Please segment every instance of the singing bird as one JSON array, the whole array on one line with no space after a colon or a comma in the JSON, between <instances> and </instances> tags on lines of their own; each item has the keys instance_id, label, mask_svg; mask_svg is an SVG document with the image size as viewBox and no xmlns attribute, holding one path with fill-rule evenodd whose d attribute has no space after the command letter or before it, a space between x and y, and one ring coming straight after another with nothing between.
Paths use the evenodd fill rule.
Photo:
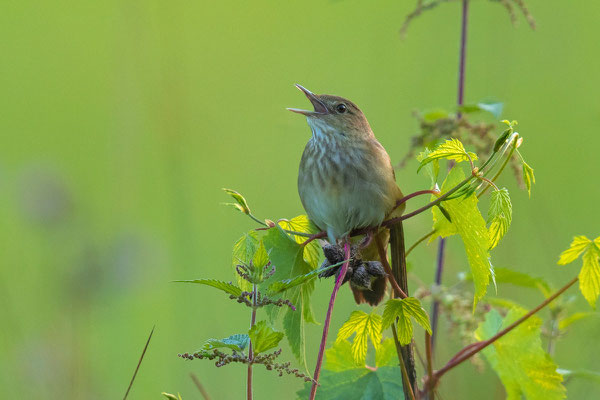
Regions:
<instances>
[{"instance_id":1,"label":"singing bird","mask_svg":"<svg viewBox=\"0 0 600 400\"><path fill-rule=\"evenodd\" d=\"M298 180L298 190L303 205L310 219L321 229L327 232L329 242L334 245L347 238L352 230L371 227L377 229L384 219L401 215L404 209L404 204L396 208L396 202L404 196L396 183L394 172L389 155L376 138L365 116L356 104L341 97L330 95L317 95L297 83L296 87L304 93L314 107L313 111L291 108L287 109L305 116L313 134L305 148L300 162ZM379 304L385 293L385 277L379 277L376 282L366 287L351 286L357 303L366 302L372 305ZM368 246L361 251L363 260L379 260L375 239ZM389 233L388 229L380 229L377 234L381 242L387 244ZM395 236L392 231L392 238L401 236L401 225L391 229L400 229Z\"/></svg>"}]
</instances>

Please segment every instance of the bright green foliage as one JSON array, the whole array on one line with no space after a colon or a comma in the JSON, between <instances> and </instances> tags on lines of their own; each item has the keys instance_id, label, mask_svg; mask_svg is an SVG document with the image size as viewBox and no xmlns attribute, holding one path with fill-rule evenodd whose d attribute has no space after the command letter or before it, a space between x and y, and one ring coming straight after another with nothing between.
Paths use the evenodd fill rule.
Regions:
<instances>
[{"instance_id":1,"label":"bright green foliage","mask_svg":"<svg viewBox=\"0 0 600 400\"><path fill-rule=\"evenodd\" d=\"M199 279L195 280L179 280L173 282L184 283L192 283L205 285L213 287L221 290L225 292L234 296L238 296L241 295L242 291L239 287L230 283L212 279Z\"/></svg>"},{"instance_id":2,"label":"bright green foliage","mask_svg":"<svg viewBox=\"0 0 600 400\"><path fill-rule=\"evenodd\" d=\"M180 394L178 392L177 396L164 392L161 393L161 394L168 399L173 400L182 400L182 398Z\"/></svg>"},{"instance_id":3,"label":"bright green foliage","mask_svg":"<svg viewBox=\"0 0 600 400\"><path fill-rule=\"evenodd\" d=\"M368 338L370 338L371 342L376 350L380 344L382 335L382 317L373 310L370 314L360 311L354 311L338 331L336 343L344 341L355 334L351 349L352 356L356 363L364 364L366 357L368 345Z\"/></svg>"},{"instance_id":4,"label":"bright green foliage","mask_svg":"<svg viewBox=\"0 0 600 400\"><path fill-rule=\"evenodd\" d=\"M248 346L249 342L249 336L245 334L235 334L223 339L216 339L212 338L207 340L204 344L202 348L203 351L207 351L219 348L225 347L234 350L238 352L242 352Z\"/></svg>"},{"instance_id":5,"label":"bright green foliage","mask_svg":"<svg viewBox=\"0 0 600 400\"><path fill-rule=\"evenodd\" d=\"M487 222L489 225L490 250L497 246L499 242L508 230L512 221L512 206L508 191L505 187L501 189L492 191L490 205L488 211L488 217Z\"/></svg>"},{"instance_id":6,"label":"bright green foliage","mask_svg":"<svg viewBox=\"0 0 600 400\"><path fill-rule=\"evenodd\" d=\"M316 269L306 274L297 276L294 278L275 282L269 285L267 289L267 292L272 295L280 293L297 286L303 284L308 281L313 279L319 275L324 269ZM331 265L324 270L336 267L342 265L344 261Z\"/></svg>"},{"instance_id":7,"label":"bright green foliage","mask_svg":"<svg viewBox=\"0 0 600 400\"><path fill-rule=\"evenodd\" d=\"M283 219L278 221L278 227L286 230L308 234L313 234L319 232L319 229L310 221L306 215L300 215L289 220ZM315 269L317 267L321 256L321 250L317 241L313 241L304 247L304 260ZM292 234L291 236L294 238L297 243L302 244L308 239L302 236Z\"/></svg>"},{"instance_id":8,"label":"bright green foliage","mask_svg":"<svg viewBox=\"0 0 600 400\"><path fill-rule=\"evenodd\" d=\"M290 236L279 225L279 229L269 229L263 240L272 264L275 268L275 273L271 279L277 281L292 280L298 276L307 274L318 268L318 259L310 254L309 246L302 246L296 235ZM283 320L283 327L291 349L300 363L305 365L305 322L316 322L313 315L310 304L310 297L314 289L314 281L308 280L304 284L291 287L286 291L286 297L296 306L296 311L287 308ZM304 231L311 226L307 225L302 226L298 221L303 221L305 217L297 217L293 223L294 230L299 232L312 233ZM280 308L272 308L271 318L275 319Z\"/></svg>"},{"instance_id":9,"label":"bright green foliage","mask_svg":"<svg viewBox=\"0 0 600 400\"><path fill-rule=\"evenodd\" d=\"M249 265L258 249L260 245L259 237L257 232L252 230L245 234L234 244L232 258L232 264L235 271L235 266L239 264ZM245 291L249 291L252 289L250 283L242 278L235 272L234 272L238 282L238 286Z\"/></svg>"},{"instance_id":10,"label":"bright green foliage","mask_svg":"<svg viewBox=\"0 0 600 400\"><path fill-rule=\"evenodd\" d=\"M489 283L492 267L489 258L488 246L489 242L489 234L484 220L477 206L478 201L476 195L467 197L461 197L443 202L445 208L451 216L452 224L448 221L436 207L433 208L434 227L435 233L430 240L439 236L446 237L456 234L461 236L466 252L475 286L474 307L485 294ZM442 194L464 180L464 172L459 168L454 166L442 186Z\"/></svg>"},{"instance_id":11,"label":"bright green foliage","mask_svg":"<svg viewBox=\"0 0 600 400\"><path fill-rule=\"evenodd\" d=\"M253 326L251 328L248 333L252 344L253 352L256 354L269 350L277 346L282 339L285 333L276 331L268 325L266 321L259 321Z\"/></svg>"},{"instance_id":12,"label":"bright green foliage","mask_svg":"<svg viewBox=\"0 0 600 400\"><path fill-rule=\"evenodd\" d=\"M235 203L226 203L226 205L228 205L232 206L241 212L247 215L251 212L246 200L241 194L236 191L230 189L224 188L223 189L224 191L232 197L235 201Z\"/></svg>"},{"instance_id":13,"label":"bright green foliage","mask_svg":"<svg viewBox=\"0 0 600 400\"><path fill-rule=\"evenodd\" d=\"M403 397L402 380L401 372L397 365L397 359L391 357L396 355L393 340L389 338L378 347L376 356L377 360L386 361L383 363L377 362L377 367L374 371L362 365L355 363L351 353L351 345L346 339L335 343L333 347L326 351L324 369L319 380L320 385L316 396L317 400L365 400L369 399L396 400ZM309 396L311 383L307 383L297 394L299 399L307 399ZM379 354L382 350L386 354Z\"/></svg>"},{"instance_id":14,"label":"bright green foliage","mask_svg":"<svg viewBox=\"0 0 600 400\"><path fill-rule=\"evenodd\" d=\"M579 281L580 291L591 306L595 308L595 304L600 293L600 236L593 241L584 236L576 236L571 244L570 248L561 253L558 265L565 265L574 261L583 253L582 259L583 263L579 276Z\"/></svg>"},{"instance_id":15,"label":"bright green foliage","mask_svg":"<svg viewBox=\"0 0 600 400\"><path fill-rule=\"evenodd\" d=\"M398 320L398 340L402 345L406 345L411 342L413 333L413 327L411 317L420 325L430 333L432 333L428 316L426 312L421 306L419 300L413 297L408 297L404 299L391 299L386 302L383 317L382 326L384 330L396 322L396 317Z\"/></svg>"},{"instance_id":16,"label":"bright green foliage","mask_svg":"<svg viewBox=\"0 0 600 400\"><path fill-rule=\"evenodd\" d=\"M534 170L527 163L523 161L522 170L523 175L523 179L527 188L529 196L531 195L531 189L533 185L535 182Z\"/></svg>"},{"instance_id":17,"label":"bright green foliage","mask_svg":"<svg viewBox=\"0 0 600 400\"><path fill-rule=\"evenodd\" d=\"M381 344L378 348L376 352L376 367L379 367L391 365L398 365L397 352L396 346L393 338L386 338Z\"/></svg>"},{"instance_id":18,"label":"bright green foliage","mask_svg":"<svg viewBox=\"0 0 600 400\"><path fill-rule=\"evenodd\" d=\"M429 163L435 160L444 159L453 160L457 162L460 162L472 160L472 161L477 160L477 154L470 152L467 153L462 143L457 139L453 138L438 146L435 150L431 152L424 158L420 162L419 170Z\"/></svg>"},{"instance_id":19,"label":"bright green foliage","mask_svg":"<svg viewBox=\"0 0 600 400\"><path fill-rule=\"evenodd\" d=\"M512 331L483 350L484 356L499 376L506 390L508 400L559 400L565 398L566 390L562 384L563 378L557 371L557 367L548 354L541 348L540 328L542 321L536 316L532 316ZM511 309L504 320L497 311L493 310L486 315L486 319L479 327L475 333L478 340L487 340L525 314L525 309Z\"/></svg>"},{"instance_id":20,"label":"bright green foliage","mask_svg":"<svg viewBox=\"0 0 600 400\"><path fill-rule=\"evenodd\" d=\"M429 163L424 166L426 172L431 180L431 187L434 187L438 179L439 171L440 167L439 164L439 160L436 159ZM423 152L421 152L417 157L417 161L421 162L429 156L433 152L426 147Z\"/></svg>"}]
</instances>

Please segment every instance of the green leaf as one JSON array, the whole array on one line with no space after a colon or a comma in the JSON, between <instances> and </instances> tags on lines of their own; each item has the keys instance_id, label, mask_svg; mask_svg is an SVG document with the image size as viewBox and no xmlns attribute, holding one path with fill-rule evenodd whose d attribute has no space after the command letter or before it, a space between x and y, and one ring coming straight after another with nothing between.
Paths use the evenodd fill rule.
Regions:
<instances>
[{"instance_id":1,"label":"green leaf","mask_svg":"<svg viewBox=\"0 0 600 400\"><path fill-rule=\"evenodd\" d=\"M477 160L477 155L471 152L467 153L462 143L457 139L453 138L438 146L433 152L432 152L422 159L418 171L432 161L440 159L446 159L453 160L457 162L469 161L469 156L472 161Z\"/></svg>"},{"instance_id":2,"label":"green leaf","mask_svg":"<svg viewBox=\"0 0 600 400\"><path fill-rule=\"evenodd\" d=\"M236 265L240 264L249 265L258 249L260 245L259 235L256 231L252 230L245 234L234 244L232 258L232 264L236 278L237 278L238 286L244 291L249 291L253 288L250 283L239 276L235 270Z\"/></svg>"},{"instance_id":3,"label":"green leaf","mask_svg":"<svg viewBox=\"0 0 600 400\"><path fill-rule=\"evenodd\" d=\"M352 369L364 367L364 364L358 363L355 360L352 355L352 344L347 340L340 341L336 341L332 347L326 350L324 369L337 372Z\"/></svg>"},{"instance_id":4,"label":"green leaf","mask_svg":"<svg viewBox=\"0 0 600 400\"><path fill-rule=\"evenodd\" d=\"M283 229L306 234L314 234L320 231L309 219L306 215L300 215L289 220L283 219L278 221L278 226ZM313 268L318 268L321 255L321 249L318 241L313 241L305 246L303 256L306 262ZM303 244L307 239L306 237L290 234L298 244Z\"/></svg>"},{"instance_id":5,"label":"green leaf","mask_svg":"<svg viewBox=\"0 0 600 400\"><path fill-rule=\"evenodd\" d=\"M390 366L393 365L398 366L397 352L395 343L393 338L386 338L381 344L378 348L376 352L376 367Z\"/></svg>"},{"instance_id":6,"label":"green leaf","mask_svg":"<svg viewBox=\"0 0 600 400\"><path fill-rule=\"evenodd\" d=\"M253 267L256 269L261 269L265 267L268 263L269 261L269 256L267 251L262 240L261 242L260 240L258 249L256 251L253 256L252 263Z\"/></svg>"},{"instance_id":7,"label":"green leaf","mask_svg":"<svg viewBox=\"0 0 600 400\"><path fill-rule=\"evenodd\" d=\"M234 296L241 296L242 290L238 286L222 281L211 279L197 279L195 280L178 280L173 282L182 283L192 283L210 286L216 288Z\"/></svg>"},{"instance_id":8,"label":"green leaf","mask_svg":"<svg viewBox=\"0 0 600 400\"><path fill-rule=\"evenodd\" d=\"M500 149L505 143L509 136L509 135L513 133L513 130L510 128L504 131L496 141L493 150L494 152L498 152Z\"/></svg>"},{"instance_id":9,"label":"green leaf","mask_svg":"<svg viewBox=\"0 0 600 400\"><path fill-rule=\"evenodd\" d=\"M287 279L279 281L273 283L268 286L267 291L270 295L281 293L287 290L303 284L315 278L325 270L322 269L316 269L306 274L297 276L291 279ZM344 261L331 265L325 269L334 268L341 265L345 262Z\"/></svg>"},{"instance_id":10,"label":"green leaf","mask_svg":"<svg viewBox=\"0 0 600 400\"><path fill-rule=\"evenodd\" d=\"M559 330L563 330L565 329L574 323L581 320L586 319L590 317L599 317L600 315L596 312L576 312L571 315L559 321Z\"/></svg>"},{"instance_id":11,"label":"green leaf","mask_svg":"<svg viewBox=\"0 0 600 400\"><path fill-rule=\"evenodd\" d=\"M557 367L548 354L542 349L540 334L541 319L536 316L532 316L512 331L489 346L482 351L485 357L500 378L506 390L508 400L520 400L524 397L528 400L558 400L566 398L566 390L562 384L563 378L557 371ZM503 321L498 312L494 310L490 311L475 333L478 340L487 340L525 314L525 309L511 309Z\"/></svg>"},{"instance_id":12,"label":"green leaf","mask_svg":"<svg viewBox=\"0 0 600 400\"><path fill-rule=\"evenodd\" d=\"M476 104L464 105L459 107L459 111L465 113L469 113L481 111L485 111L491 113L495 118L499 118L503 110L503 102L481 102Z\"/></svg>"},{"instance_id":13,"label":"green leaf","mask_svg":"<svg viewBox=\"0 0 600 400\"><path fill-rule=\"evenodd\" d=\"M250 209L247 203L245 198L239 193L236 191L231 189L223 188L222 190L224 191L232 197L236 202L237 203L227 203L225 204L230 205L237 209L241 212L247 215L251 214L250 213Z\"/></svg>"},{"instance_id":14,"label":"green leaf","mask_svg":"<svg viewBox=\"0 0 600 400\"><path fill-rule=\"evenodd\" d=\"M444 206L451 216L452 224L447 220L436 207L433 207L433 214L435 234L431 237L430 241L439 236L446 237L456 234L460 235L464 245L473 278L475 288L474 305L485 295L491 274L492 268L489 258L489 233L484 220L477 206L478 200L476 196L461 197L443 202ZM459 183L464 179L464 172L459 168L454 166L442 186L442 193L446 192Z\"/></svg>"},{"instance_id":15,"label":"green leaf","mask_svg":"<svg viewBox=\"0 0 600 400\"><path fill-rule=\"evenodd\" d=\"M431 334L431 329L429 319L427 314L421 306L419 300L413 297L408 297L404 299L391 299L386 302L383 314L382 328L386 329L398 320L398 339L401 345L406 345L411 342L413 334L413 327L410 317L414 318L416 322Z\"/></svg>"},{"instance_id":16,"label":"green leaf","mask_svg":"<svg viewBox=\"0 0 600 400\"><path fill-rule=\"evenodd\" d=\"M434 187L438 179L439 171L439 160L433 160L432 162L425 165L425 170L427 174L431 180L431 187ZM432 153L431 149L425 148L423 152L421 152L417 157L417 159L420 163Z\"/></svg>"},{"instance_id":17,"label":"green leaf","mask_svg":"<svg viewBox=\"0 0 600 400\"><path fill-rule=\"evenodd\" d=\"M527 163L523 161L522 170L523 175L523 179L526 185L528 192L529 197L531 194L531 189L533 185L535 182L534 170Z\"/></svg>"},{"instance_id":18,"label":"green leaf","mask_svg":"<svg viewBox=\"0 0 600 400\"><path fill-rule=\"evenodd\" d=\"M586 380L600 384L600 372L585 370L574 370L558 369L557 372L561 374L565 379L577 378L581 378Z\"/></svg>"},{"instance_id":19,"label":"green leaf","mask_svg":"<svg viewBox=\"0 0 600 400\"><path fill-rule=\"evenodd\" d=\"M502 283L511 284L522 287L535 288L540 290L545 297L551 296L551 289L548 283L543 278L533 277L527 274L506 268L495 268L496 278L497 283Z\"/></svg>"},{"instance_id":20,"label":"green leaf","mask_svg":"<svg viewBox=\"0 0 600 400\"><path fill-rule=\"evenodd\" d=\"M579 284L580 290L584 297L593 308L595 308L595 304L600 293L600 236L593 241L584 236L576 236L571 244L570 248L562 252L559 259L558 264L563 265L573 262L583 253L582 259L583 263L579 276Z\"/></svg>"},{"instance_id":21,"label":"green leaf","mask_svg":"<svg viewBox=\"0 0 600 400\"><path fill-rule=\"evenodd\" d=\"M368 345L368 337L376 350L380 344L382 332L382 317L373 310L370 314L360 311L354 311L338 331L336 342L344 341L354 334L355 334L351 349L351 353L356 363L365 364Z\"/></svg>"},{"instance_id":22,"label":"green leaf","mask_svg":"<svg viewBox=\"0 0 600 400\"><path fill-rule=\"evenodd\" d=\"M251 340L253 351L256 354L269 350L277 346L282 339L285 333L276 331L268 325L266 321L260 321L251 327L248 334Z\"/></svg>"},{"instance_id":23,"label":"green leaf","mask_svg":"<svg viewBox=\"0 0 600 400\"><path fill-rule=\"evenodd\" d=\"M305 275L316 269L316 264L314 267L306 261L307 246L301 246L297 240L281 229L269 229L263 240L269 255L271 263L276 269L272 279L276 281L292 280L299 276ZM305 365L305 322L315 322L310 306L310 298L314 288L314 280L307 280L302 284L287 289L286 296L296 307L296 311L286 309L283 322L284 331L292 351L300 363ZM270 308L272 320L276 319L281 308Z\"/></svg>"},{"instance_id":24,"label":"green leaf","mask_svg":"<svg viewBox=\"0 0 600 400\"><path fill-rule=\"evenodd\" d=\"M212 338L207 340L203 345L202 350L207 351L215 349L224 347L229 348L238 352L242 352L248 345L250 340L248 334L235 334L223 339L216 339Z\"/></svg>"},{"instance_id":25,"label":"green leaf","mask_svg":"<svg viewBox=\"0 0 600 400\"><path fill-rule=\"evenodd\" d=\"M497 246L499 242L508 230L512 221L512 206L508 191L505 187L501 189L492 191L490 205L488 211L488 217L487 222L489 225L489 233L490 241L489 248L490 250Z\"/></svg>"}]
</instances>

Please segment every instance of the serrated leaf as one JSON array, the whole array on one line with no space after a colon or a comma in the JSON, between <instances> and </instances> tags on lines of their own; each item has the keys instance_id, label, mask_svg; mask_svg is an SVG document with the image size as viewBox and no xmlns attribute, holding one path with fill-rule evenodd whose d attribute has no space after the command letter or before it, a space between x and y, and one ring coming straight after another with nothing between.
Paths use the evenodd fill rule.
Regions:
<instances>
[{"instance_id":1,"label":"serrated leaf","mask_svg":"<svg viewBox=\"0 0 600 400\"><path fill-rule=\"evenodd\" d=\"M199 279L195 280L178 280L173 282L182 283L191 283L204 285L213 287L223 291L234 296L241 296L242 290L238 286L222 281L211 279Z\"/></svg>"},{"instance_id":2,"label":"serrated leaf","mask_svg":"<svg viewBox=\"0 0 600 400\"><path fill-rule=\"evenodd\" d=\"M557 367L548 354L542 349L540 334L541 319L536 316L532 316L508 334L493 343L482 351L486 359L499 376L506 390L508 400L520 400L524 398L528 400L558 400L566 398L566 390L562 384L563 378L557 371ZM485 321L481 323L475 333L478 340L487 340L525 314L525 309L511 309L503 321L498 311L493 310L487 313Z\"/></svg>"},{"instance_id":3,"label":"serrated leaf","mask_svg":"<svg viewBox=\"0 0 600 400\"><path fill-rule=\"evenodd\" d=\"M382 318L374 310L369 314L361 311L354 311L338 331L336 342L340 342L345 340L355 334L352 344L351 349L352 356L356 363L364 364L366 357L369 337L376 351L381 342Z\"/></svg>"},{"instance_id":4,"label":"serrated leaf","mask_svg":"<svg viewBox=\"0 0 600 400\"><path fill-rule=\"evenodd\" d=\"M508 190L505 188L493 191L491 195L490 204L488 211L488 217L487 222L489 225L489 236L490 240L489 249L493 249L507 232L512 222L512 206Z\"/></svg>"},{"instance_id":5,"label":"serrated leaf","mask_svg":"<svg viewBox=\"0 0 600 400\"><path fill-rule=\"evenodd\" d=\"M405 346L411 342L413 334L413 327L411 317L420 325L431 334L431 329L429 319L427 313L422 307L418 299L412 297L408 297L404 299L391 299L386 302L383 314L382 328L385 329L398 321L398 326L397 330L399 343Z\"/></svg>"},{"instance_id":6,"label":"serrated leaf","mask_svg":"<svg viewBox=\"0 0 600 400\"><path fill-rule=\"evenodd\" d=\"M583 253L582 259L583 264L579 274L579 284L580 290L584 297L593 308L595 308L595 304L600 293L600 236L593 241L584 236L576 236L568 249L561 253L558 264L563 265L570 263L577 259Z\"/></svg>"},{"instance_id":7,"label":"serrated leaf","mask_svg":"<svg viewBox=\"0 0 600 400\"><path fill-rule=\"evenodd\" d=\"M263 268L268 264L269 260L269 256L267 251L262 240L261 242L260 240L258 248L254 254L253 256L252 263L253 267L257 269L261 269Z\"/></svg>"},{"instance_id":8,"label":"serrated leaf","mask_svg":"<svg viewBox=\"0 0 600 400\"><path fill-rule=\"evenodd\" d=\"M275 269L272 279L276 281L292 280L299 276L305 275L316 269L305 260L306 246L301 246L299 242L281 229L269 229L263 240L266 248L269 253L270 260ZM286 309L283 321L284 332L294 355L300 363L306 366L305 359L305 322L314 322L314 317L310 308L310 298L314 288L314 280L307 280L302 284L289 288L286 293L286 298L293 303L297 310ZM272 320L276 319L281 309L273 307L270 315Z\"/></svg>"},{"instance_id":9,"label":"serrated leaf","mask_svg":"<svg viewBox=\"0 0 600 400\"><path fill-rule=\"evenodd\" d=\"M233 203L226 203L230 205L236 206L236 209L247 215L250 214L250 209L245 198L239 193L236 191L231 189L223 188L222 190L224 191L233 198L236 202L235 204Z\"/></svg>"},{"instance_id":10,"label":"serrated leaf","mask_svg":"<svg viewBox=\"0 0 600 400\"><path fill-rule=\"evenodd\" d=\"M492 268L489 258L488 246L489 242L489 233L484 220L477 206L478 200L476 196L461 197L443 202L445 208L453 219L451 224L436 207L432 207L435 234L431 236L430 241L439 236L444 237L459 234L464 245L473 279L475 288L474 301L474 307L481 298L485 295L490 279ZM442 193L446 192L464 180L464 172L459 168L454 166L442 186Z\"/></svg>"},{"instance_id":11,"label":"serrated leaf","mask_svg":"<svg viewBox=\"0 0 600 400\"><path fill-rule=\"evenodd\" d=\"M535 182L534 170L525 162L524 161L522 167L523 179L528 190L528 194L530 197L531 193L531 189L533 185Z\"/></svg>"},{"instance_id":12,"label":"serrated leaf","mask_svg":"<svg viewBox=\"0 0 600 400\"><path fill-rule=\"evenodd\" d=\"M442 159L449 159L458 162L469 161L469 156L472 161L477 160L477 155L471 152L467 153L462 143L458 139L452 138L443 143L425 157L421 162L418 171L432 161Z\"/></svg>"},{"instance_id":13,"label":"serrated leaf","mask_svg":"<svg viewBox=\"0 0 600 400\"><path fill-rule=\"evenodd\" d=\"M202 350L208 351L216 348L220 348L224 347L229 348L238 352L242 352L248 345L250 340L248 334L235 334L223 339L216 339L212 338L207 340L203 345Z\"/></svg>"},{"instance_id":14,"label":"serrated leaf","mask_svg":"<svg viewBox=\"0 0 600 400\"><path fill-rule=\"evenodd\" d=\"M249 265L260 244L259 236L257 232L252 230L246 233L233 245L232 264L239 287L244 291L249 291L253 288L250 283L242 278L235 270L236 265L240 264Z\"/></svg>"},{"instance_id":15,"label":"serrated leaf","mask_svg":"<svg viewBox=\"0 0 600 400\"><path fill-rule=\"evenodd\" d=\"M248 333L252 344L253 351L256 355L276 347L283 338L284 334L285 333L276 331L268 325L266 321L260 321L251 327Z\"/></svg>"},{"instance_id":16,"label":"serrated leaf","mask_svg":"<svg viewBox=\"0 0 600 400\"><path fill-rule=\"evenodd\" d=\"M592 241L585 236L581 235L582 236L575 236L569 248L561 253L558 263L560 265L565 265L574 261L585 251L592 242Z\"/></svg>"}]
</instances>

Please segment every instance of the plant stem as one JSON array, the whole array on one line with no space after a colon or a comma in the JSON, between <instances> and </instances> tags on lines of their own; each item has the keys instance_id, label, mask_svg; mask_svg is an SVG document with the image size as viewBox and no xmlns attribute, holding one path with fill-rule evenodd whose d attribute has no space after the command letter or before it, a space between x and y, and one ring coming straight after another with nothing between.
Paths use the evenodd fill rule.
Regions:
<instances>
[{"instance_id":1,"label":"plant stem","mask_svg":"<svg viewBox=\"0 0 600 400\"><path fill-rule=\"evenodd\" d=\"M457 104L459 107L463 105L464 101L465 77L466 53L467 37L468 15L468 8L469 0L462 0L461 36L460 41L459 72L457 94ZM442 276L444 267L445 255L445 244L446 240L444 238L440 238L438 249L438 255L436 265L435 283L439 286L442 282ZM435 341L439 316L439 302L435 299L432 308L432 336L431 341L432 353L434 353L435 345ZM457 114L459 120L461 117L460 110Z\"/></svg>"},{"instance_id":2,"label":"plant stem","mask_svg":"<svg viewBox=\"0 0 600 400\"><path fill-rule=\"evenodd\" d=\"M516 148L517 143L515 142L513 145L509 154L502 165L498 171L491 180L493 183L499 177L512 157ZM490 185L486 186L482 189L482 191L476 196L479 198L489 189Z\"/></svg>"},{"instance_id":3,"label":"plant stem","mask_svg":"<svg viewBox=\"0 0 600 400\"><path fill-rule=\"evenodd\" d=\"M348 238L344 244L344 257L345 261L340 270L333 289L329 303L328 309L325 320L323 330L317 361L313 378L313 383L311 387L310 400L315 400L319 377L323 360L324 354L333 308L337 293L343 282L350 262L350 243Z\"/></svg>"},{"instance_id":4,"label":"plant stem","mask_svg":"<svg viewBox=\"0 0 600 400\"><path fill-rule=\"evenodd\" d=\"M405 385L409 388L408 393L410 397L410 400L415 400L415 395L412 386L410 385L410 381L407 369L402 356L402 351L399 342L395 323L391 325L395 343L395 345L398 357L403 378L403 385Z\"/></svg>"},{"instance_id":5,"label":"plant stem","mask_svg":"<svg viewBox=\"0 0 600 400\"><path fill-rule=\"evenodd\" d=\"M389 280L394 290L396 295L395 297L399 297L403 299L409 296L401 289L398 283L395 278L391 268L387 259L386 253L380 238L376 235L376 242L379 255L382 264Z\"/></svg>"},{"instance_id":6,"label":"plant stem","mask_svg":"<svg viewBox=\"0 0 600 400\"><path fill-rule=\"evenodd\" d=\"M428 388L435 387L435 385L443 375L496 341L517 327L522 323L542 309L563 293L578 281L578 277L575 277L564 286L536 307L504 329L489 339L468 345L457 353L446 365L439 370L435 371L432 376L426 378L425 390L428 390Z\"/></svg>"},{"instance_id":7,"label":"plant stem","mask_svg":"<svg viewBox=\"0 0 600 400\"><path fill-rule=\"evenodd\" d=\"M427 362L427 372L428 376L433 376L433 365L432 342L432 337L426 330L425 335L426 354ZM427 394L428 398L432 400L434 399L434 387L428 387L429 390Z\"/></svg>"},{"instance_id":8,"label":"plant stem","mask_svg":"<svg viewBox=\"0 0 600 400\"><path fill-rule=\"evenodd\" d=\"M194 373L190 373L190 376L192 380L200 392L204 400L211 400L209 395L208 393L198 378Z\"/></svg>"},{"instance_id":9,"label":"plant stem","mask_svg":"<svg viewBox=\"0 0 600 400\"><path fill-rule=\"evenodd\" d=\"M253 400L253 389L252 385L253 375L252 364L253 366L254 356L253 351L252 342L250 341L249 345L247 379L247 400ZM251 329L255 324L256 320L257 300L257 288L255 283L253 283L252 290L252 305L253 303L251 318Z\"/></svg>"},{"instance_id":10,"label":"plant stem","mask_svg":"<svg viewBox=\"0 0 600 400\"><path fill-rule=\"evenodd\" d=\"M428 233L415 242L406 252L406 258L411 253L414 248L415 248L424 241L435 233L435 230L433 230Z\"/></svg>"}]
</instances>

